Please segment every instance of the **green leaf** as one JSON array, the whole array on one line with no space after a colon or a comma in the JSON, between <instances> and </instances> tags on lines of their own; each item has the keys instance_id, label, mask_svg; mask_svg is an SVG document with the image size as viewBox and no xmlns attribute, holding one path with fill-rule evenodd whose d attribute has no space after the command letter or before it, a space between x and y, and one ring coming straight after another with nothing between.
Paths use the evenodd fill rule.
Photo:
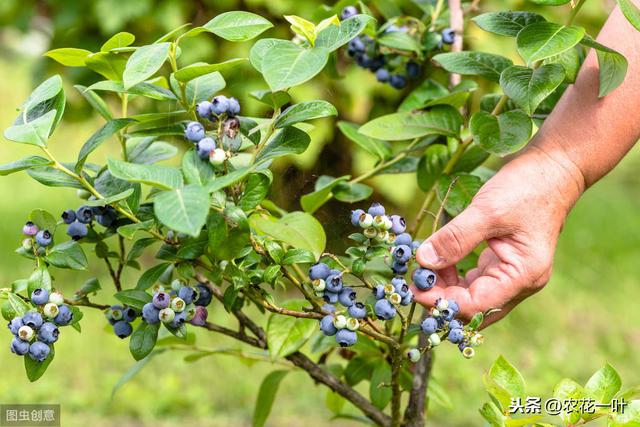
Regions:
<instances>
[{"instance_id":1,"label":"green leaf","mask_svg":"<svg viewBox=\"0 0 640 427\"><path fill-rule=\"evenodd\" d=\"M401 31L392 31L384 34L377 39L378 43L384 46L399 50L408 51L412 51L420 54L422 51L422 47L418 41L413 37L405 32Z\"/></svg>"},{"instance_id":2,"label":"green leaf","mask_svg":"<svg viewBox=\"0 0 640 427\"><path fill-rule=\"evenodd\" d=\"M52 234L55 232L57 225L57 221L55 217L47 211L42 209L36 209L31 211L28 218L32 222L37 225L39 229L45 230L49 230Z\"/></svg>"},{"instance_id":3,"label":"green leaf","mask_svg":"<svg viewBox=\"0 0 640 427\"><path fill-rule=\"evenodd\" d=\"M210 199L209 194L204 188L198 185L190 185L171 191L162 192L156 196L154 203L154 212L159 221L171 229L194 236L199 234L206 221L207 214L209 210L209 203Z\"/></svg>"},{"instance_id":4,"label":"green leaf","mask_svg":"<svg viewBox=\"0 0 640 427\"><path fill-rule=\"evenodd\" d=\"M174 73L174 77L181 82L187 82L199 77L218 71L226 71L234 68L247 60L246 58L235 58L216 64L202 64L202 63L190 65L181 69Z\"/></svg>"},{"instance_id":5,"label":"green leaf","mask_svg":"<svg viewBox=\"0 0 640 427\"><path fill-rule=\"evenodd\" d=\"M373 188L367 185L360 183L342 182L332 189L333 196L339 201L347 203L356 203L356 202L368 199L373 193Z\"/></svg>"},{"instance_id":6,"label":"green leaf","mask_svg":"<svg viewBox=\"0 0 640 427\"><path fill-rule=\"evenodd\" d=\"M487 112L481 111L475 113L472 117L470 123L470 129L476 143L488 152L501 156L513 153L519 150L525 146L529 140L532 130L532 121L527 115L519 111L515 110L503 113L496 117Z\"/></svg>"},{"instance_id":7,"label":"green leaf","mask_svg":"<svg viewBox=\"0 0 640 427\"><path fill-rule=\"evenodd\" d=\"M427 111L415 111L395 113L379 117L363 125L358 131L362 134L374 138L392 141L406 140L431 135L457 136L462 125L462 118L459 112L455 108L448 106L437 106Z\"/></svg>"},{"instance_id":8,"label":"green leaf","mask_svg":"<svg viewBox=\"0 0 640 427\"><path fill-rule=\"evenodd\" d=\"M324 48L318 48L308 49L286 40L278 40L273 42L273 46L265 52L261 62L261 71L265 79L272 91L277 91L292 87L303 83L309 80L322 71L328 60L329 56L329 51Z\"/></svg>"},{"instance_id":9,"label":"green leaf","mask_svg":"<svg viewBox=\"0 0 640 427\"><path fill-rule=\"evenodd\" d=\"M390 401L392 396L392 390L390 386L391 382L391 367L385 363L378 363L374 368L371 376L370 383L369 393L372 404L380 409L384 409Z\"/></svg>"},{"instance_id":10,"label":"green leaf","mask_svg":"<svg viewBox=\"0 0 640 427\"><path fill-rule=\"evenodd\" d=\"M331 192L335 186L349 179L349 175L338 178L335 178L323 175L319 177L316 183L314 192L304 195L300 199L300 203L304 211L309 213L313 213L331 198Z\"/></svg>"},{"instance_id":11,"label":"green leaf","mask_svg":"<svg viewBox=\"0 0 640 427\"><path fill-rule=\"evenodd\" d=\"M280 92L273 92L269 90L258 90L256 91L252 91L249 95L260 102L269 106L273 108L273 109L281 107L291 101L290 95L286 92L278 91Z\"/></svg>"},{"instance_id":12,"label":"green leaf","mask_svg":"<svg viewBox=\"0 0 640 427\"><path fill-rule=\"evenodd\" d=\"M511 60L502 56L483 52L462 51L458 52L442 53L434 56L433 60L440 64L446 71L463 75L478 75L492 81L498 82L502 71L513 64Z\"/></svg>"},{"instance_id":13,"label":"green leaf","mask_svg":"<svg viewBox=\"0 0 640 427\"><path fill-rule=\"evenodd\" d=\"M609 422L608 427L640 427L640 400L632 400L625 408L624 413L619 413L612 414L612 418Z\"/></svg>"},{"instance_id":14,"label":"green leaf","mask_svg":"<svg viewBox=\"0 0 640 427\"><path fill-rule=\"evenodd\" d=\"M215 72L195 78L187 83L186 90L186 98L189 105L194 105L204 100L211 99L213 95L221 90L226 86L226 82L223 77L219 72Z\"/></svg>"},{"instance_id":15,"label":"green leaf","mask_svg":"<svg viewBox=\"0 0 640 427\"><path fill-rule=\"evenodd\" d=\"M592 376L587 382L585 386L587 393L599 403L609 403L620 390L622 386L622 381L619 374L608 362L604 367L597 371Z\"/></svg>"},{"instance_id":16,"label":"green leaf","mask_svg":"<svg viewBox=\"0 0 640 427\"><path fill-rule=\"evenodd\" d=\"M315 263L316 261L315 255L306 249L298 248L288 250L283 259L282 262L283 265L299 264L311 263Z\"/></svg>"},{"instance_id":17,"label":"green leaf","mask_svg":"<svg viewBox=\"0 0 640 427\"><path fill-rule=\"evenodd\" d=\"M171 265L170 263L161 263L151 268L143 273L140 277L138 281L136 286L136 290L144 291L152 287L160 278L167 270ZM150 242L153 243L153 241Z\"/></svg>"},{"instance_id":18,"label":"green leaf","mask_svg":"<svg viewBox=\"0 0 640 427\"><path fill-rule=\"evenodd\" d=\"M26 123L11 126L4 131L4 137L10 141L29 144L43 147L47 147L47 141L52 130L56 119L57 111L54 109L35 119Z\"/></svg>"},{"instance_id":19,"label":"green leaf","mask_svg":"<svg viewBox=\"0 0 640 427\"><path fill-rule=\"evenodd\" d=\"M262 173L255 173L250 175L248 179L238 205L243 211L247 212L257 207L268 194L271 182L268 176Z\"/></svg>"},{"instance_id":20,"label":"green leaf","mask_svg":"<svg viewBox=\"0 0 640 427\"><path fill-rule=\"evenodd\" d=\"M126 89L121 81L107 81L96 82L85 90L107 91L119 93L125 93L143 96L149 98L163 101L170 100L177 100L176 96L170 91L160 86L149 83L139 83L134 86Z\"/></svg>"},{"instance_id":21,"label":"green leaf","mask_svg":"<svg viewBox=\"0 0 640 427\"><path fill-rule=\"evenodd\" d=\"M338 121L338 127L343 134L350 140L354 142L364 150L383 160L390 156L391 151L388 145L383 141L373 138L368 137L359 132L360 127L358 125L344 121Z\"/></svg>"},{"instance_id":22,"label":"green leaf","mask_svg":"<svg viewBox=\"0 0 640 427\"><path fill-rule=\"evenodd\" d=\"M215 172L211 164L207 161L203 161L197 154L195 150L190 150L183 156L182 163L182 171L186 181L189 184L193 184L204 185L211 181L214 177Z\"/></svg>"},{"instance_id":23,"label":"green leaf","mask_svg":"<svg viewBox=\"0 0 640 427\"><path fill-rule=\"evenodd\" d=\"M49 251L46 257L47 262L59 268L68 268L76 270L86 270L88 266L88 262L81 245L74 241L70 240L55 246Z\"/></svg>"},{"instance_id":24,"label":"green leaf","mask_svg":"<svg viewBox=\"0 0 640 427\"><path fill-rule=\"evenodd\" d=\"M132 239L137 231L144 230L149 230L153 225L153 220L144 221L139 223L128 224L123 226L118 227L117 232L122 236L128 239Z\"/></svg>"},{"instance_id":25,"label":"green leaf","mask_svg":"<svg viewBox=\"0 0 640 427\"><path fill-rule=\"evenodd\" d=\"M224 39L235 42L240 42L249 40L254 38L273 26L268 20L258 15L244 11L233 11L220 14L203 26L207 30Z\"/></svg>"},{"instance_id":26,"label":"green leaf","mask_svg":"<svg viewBox=\"0 0 640 427\"><path fill-rule=\"evenodd\" d=\"M250 173L252 172L253 168L251 167L245 167L234 170L234 171L220 177L218 177L210 182L205 188L211 193L221 190L240 181L241 180Z\"/></svg>"},{"instance_id":27,"label":"green leaf","mask_svg":"<svg viewBox=\"0 0 640 427\"><path fill-rule=\"evenodd\" d=\"M317 322L312 319L299 318L290 316L283 316L272 312L269 318L266 331L269 350L272 361L291 354L300 349L313 334L317 327ZM282 304L283 308L296 311L302 311L302 308L308 306L307 300L291 300Z\"/></svg>"},{"instance_id":28,"label":"green leaf","mask_svg":"<svg viewBox=\"0 0 640 427\"><path fill-rule=\"evenodd\" d=\"M53 163L49 160L40 156L29 156L7 164L0 165L0 176L4 176L20 171L34 167L47 166Z\"/></svg>"},{"instance_id":29,"label":"green leaf","mask_svg":"<svg viewBox=\"0 0 640 427\"><path fill-rule=\"evenodd\" d=\"M493 402L486 402L479 411L482 417L488 422L491 427L504 427L505 425L506 417L500 410Z\"/></svg>"},{"instance_id":30,"label":"green leaf","mask_svg":"<svg viewBox=\"0 0 640 427\"><path fill-rule=\"evenodd\" d=\"M76 172L80 172L82 169L88 157L96 148L110 137L126 127L135 121L128 118L124 118L122 119L116 119L108 122L92 135L84 144L81 148L78 157L75 168Z\"/></svg>"},{"instance_id":31,"label":"green leaf","mask_svg":"<svg viewBox=\"0 0 640 427\"><path fill-rule=\"evenodd\" d=\"M640 32L640 8L634 4L631 0L616 0L623 14L627 19L631 25L633 25Z\"/></svg>"},{"instance_id":32,"label":"green leaf","mask_svg":"<svg viewBox=\"0 0 640 427\"><path fill-rule=\"evenodd\" d=\"M283 40L271 38L265 38L257 41L252 47L249 55L249 59L253 67L262 74L262 66L264 58L267 53L271 49Z\"/></svg>"},{"instance_id":33,"label":"green leaf","mask_svg":"<svg viewBox=\"0 0 640 427\"><path fill-rule=\"evenodd\" d=\"M27 303L20 297L14 293L8 292L6 294L10 305L13 310L17 316L24 316L24 314L31 310L31 306Z\"/></svg>"},{"instance_id":34,"label":"green leaf","mask_svg":"<svg viewBox=\"0 0 640 427\"><path fill-rule=\"evenodd\" d=\"M27 292L29 296L36 289L41 288L51 292L52 288L52 279L50 273L45 265L41 265L35 269L29 278L27 282Z\"/></svg>"},{"instance_id":35,"label":"green leaf","mask_svg":"<svg viewBox=\"0 0 640 427\"><path fill-rule=\"evenodd\" d=\"M444 168L449 159L449 151L446 145L440 144L435 144L428 147L425 152L418 165L416 178L419 186L423 191L429 191L441 175Z\"/></svg>"},{"instance_id":36,"label":"green leaf","mask_svg":"<svg viewBox=\"0 0 640 427\"><path fill-rule=\"evenodd\" d=\"M52 344L50 352L47 358L43 362L39 362L34 360L26 354L24 357L24 364L27 377L30 382L34 382L41 378L44 374L55 356L55 350Z\"/></svg>"},{"instance_id":37,"label":"green leaf","mask_svg":"<svg viewBox=\"0 0 640 427\"><path fill-rule=\"evenodd\" d=\"M333 105L326 101L320 100L315 101L305 102L292 105L282 112L276 119L274 123L274 128L283 128L301 122L324 117L335 116L338 114L336 109Z\"/></svg>"},{"instance_id":38,"label":"green leaf","mask_svg":"<svg viewBox=\"0 0 640 427\"><path fill-rule=\"evenodd\" d=\"M101 46L100 51L103 52L109 52L110 50L124 47L129 46L134 43L136 37L132 34L127 32L119 32L110 38Z\"/></svg>"},{"instance_id":39,"label":"green leaf","mask_svg":"<svg viewBox=\"0 0 640 427\"><path fill-rule=\"evenodd\" d=\"M428 79L423 82L406 97L399 106L398 111L409 111L417 109L422 109L429 101L447 96L449 92L446 88L439 83L430 79Z\"/></svg>"},{"instance_id":40,"label":"green leaf","mask_svg":"<svg viewBox=\"0 0 640 427\"><path fill-rule=\"evenodd\" d=\"M111 398L113 399L122 386L126 384L129 381L137 374L156 356L164 353L168 349L159 349L154 351L144 358L138 361L121 376L118 380L112 389L111 394Z\"/></svg>"},{"instance_id":41,"label":"green leaf","mask_svg":"<svg viewBox=\"0 0 640 427\"><path fill-rule=\"evenodd\" d=\"M90 69L100 74L110 80L117 81L121 81L126 64L126 58L125 56L110 52L100 52L90 55L86 60L86 66Z\"/></svg>"},{"instance_id":42,"label":"green leaf","mask_svg":"<svg viewBox=\"0 0 640 427\"><path fill-rule=\"evenodd\" d=\"M532 2L536 4L550 6L558 6L563 5L570 2L572 0L529 0Z\"/></svg>"},{"instance_id":43,"label":"green leaf","mask_svg":"<svg viewBox=\"0 0 640 427\"><path fill-rule=\"evenodd\" d=\"M520 398L525 398L525 383L524 379L518 370L506 360L503 356L499 356L490 368L489 375L497 384L509 393L511 397Z\"/></svg>"},{"instance_id":44,"label":"green leaf","mask_svg":"<svg viewBox=\"0 0 640 427\"><path fill-rule=\"evenodd\" d=\"M599 97L604 97L618 87L624 80L628 66L628 62L626 58L618 52L603 45L597 42L587 35L580 41L584 45L596 49L599 66Z\"/></svg>"},{"instance_id":45,"label":"green leaf","mask_svg":"<svg viewBox=\"0 0 640 427\"><path fill-rule=\"evenodd\" d=\"M444 206L446 212L453 216L459 215L471 202L473 198L482 185L481 179L474 175L460 173L451 176L443 175L438 180L436 189L439 200L445 203ZM448 190L449 192L448 197L444 200ZM451 184L455 178L455 184Z\"/></svg>"},{"instance_id":46,"label":"green leaf","mask_svg":"<svg viewBox=\"0 0 640 427\"><path fill-rule=\"evenodd\" d=\"M571 48L580 42L586 32L583 28L572 26L564 26L549 22L537 22L527 26L518 33L517 38L517 47L520 54L527 64L531 64L537 61L545 59L559 54Z\"/></svg>"},{"instance_id":47,"label":"green leaf","mask_svg":"<svg viewBox=\"0 0 640 427\"><path fill-rule=\"evenodd\" d=\"M141 360L150 354L154 347L157 340L159 328L160 324L150 324L145 322L141 322L137 329L132 333L130 340L130 351L135 360Z\"/></svg>"},{"instance_id":48,"label":"green leaf","mask_svg":"<svg viewBox=\"0 0 640 427\"><path fill-rule=\"evenodd\" d=\"M168 57L171 44L170 42L161 43L143 46L137 49L128 60L123 75L124 88L128 89L140 83L154 75L162 66Z\"/></svg>"},{"instance_id":49,"label":"green leaf","mask_svg":"<svg viewBox=\"0 0 640 427\"><path fill-rule=\"evenodd\" d=\"M38 167L27 170L27 173L34 179L44 185L52 187L67 187L79 189L84 189L83 185L73 178L53 167Z\"/></svg>"},{"instance_id":50,"label":"green leaf","mask_svg":"<svg viewBox=\"0 0 640 427\"><path fill-rule=\"evenodd\" d=\"M143 165L125 162L118 160L109 158L107 162L109 171L115 177L130 182L135 182L142 183L164 189L173 189L181 187L183 183L182 175L178 169L166 166L150 165Z\"/></svg>"},{"instance_id":51,"label":"green leaf","mask_svg":"<svg viewBox=\"0 0 640 427\"><path fill-rule=\"evenodd\" d=\"M219 259L235 259L249 243L250 237L250 230L246 215L239 207L229 206L221 213L216 212L210 215L207 221L208 239L209 248L212 254Z\"/></svg>"},{"instance_id":52,"label":"green leaf","mask_svg":"<svg viewBox=\"0 0 640 427\"><path fill-rule=\"evenodd\" d=\"M312 141L307 133L293 126L290 126L283 129L273 137L273 138L260 153L256 156L256 163L287 155L296 154L300 154L304 152Z\"/></svg>"},{"instance_id":53,"label":"green leaf","mask_svg":"<svg viewBox=\"0 0 640 427\"><path fill-rule=\"evenodd\" d=\"M80 85L74 85L74 86L90 105L95 110L104 118L108 121L113 119L113 116L110 111L109 107L103 99L93 91L87 89L87 87Z\"/></svg>"},{"instance_id":54,"label":"green leaf","mask_svg":"<svg viewBox=\"0 0 640 427\"><path fill-rule=\"evenodd\" d=\"M144 305L152 301L152 296L143 290L137 289L129 289L118 292L114 295L119 301L126 305L134 308L139 311L141 311Z\"/></svg>"},{"instance_id":55,"label":"green leaf","mask_svg":"<svg viewBox=\"0 0 640 427\"><path fill-rule=\"evenodd\" d=\"M324 251L326 243L326 236L322 226L312 215L301 212L293 212L285 215L279 219L275 219L261 214L254 214L249 218L252 229L272 237L277 240L281 241L290 245L295 248L302 248L310 250L318 259Z\"/></svg>"},{"instance_id":56,"label":"green leaf","mask_svg":"<svg viewBox=\"0 0 640 427\"><path fill-rule=\"evenodd\" d=\"M561 401L565 401L571 399L584 399L586 396L585 390L581 385L570 379L562 379L554 388L553 397ZM567 412L563 411L560 415L563 421L567 424L574 424L580 420L581 416L580 411Z\"/></svg>"},{"instance_id":57,"label":"green leaf","mask_svg":"<svg viewBox=\"0 0 640 427\"><path fill-rule=\"evenodd\" d=\"M336 50L350 41L363 31L366 26L374 20L370 15L357 15L340 22L340 26L330 25L318 33L315 43L315 48L323 48L332 51Z\"/></svg>"},{"instance_id":58,"label":"green leaf","mask_svg":"<svg viewBox=\"0 0 640 427\"><path fill-rule=\"evenodd\" d=\"M529 116L533 115L538 105L558 87L563 82L565 75L564 67L558 64L547 64L535 69L519 66L511 66L503 71L500 78L500 84L505 94L510 98Z\"/></svg>"},{"instance_id":59,"label":"green leaf","mask_svg":"<svg viewBox=\"0 0 640 427\"><path fill-rule=\"evenodd\" d=\"M51 58L57 62L65 66L72 67L84 67L86 64L86 58L93 53L92 52L84 49L70 48L57 48L59 49L54 49L47 52L43 55Z\"/></svg>"},{"instance_id":60,"label":"green leaf","mask_svg":"<svg viewBox=\"0 0 640 427\"><path fill-rule=\"evenodd\" d=\"M256 402L252 426L255 427L260 427L264 426L270 413L281 381L282 381L289 371L285 370L277 370L268 374L263 380L260 386Z\"/></svg>"},{"instance_id":61,"label":"green leaf","mask_svg":"<svg viewBox=\"0 0 640 427\"><path fill-rule=\"evenodd\" d=\"M516 37L519 31L531 24L537 22L544 22L545 18L537 13L520 11L503 11L499 12L492 12L482 14L471 19L480 27L485 31L504 36Z\"/></svg>"}]
</instances>

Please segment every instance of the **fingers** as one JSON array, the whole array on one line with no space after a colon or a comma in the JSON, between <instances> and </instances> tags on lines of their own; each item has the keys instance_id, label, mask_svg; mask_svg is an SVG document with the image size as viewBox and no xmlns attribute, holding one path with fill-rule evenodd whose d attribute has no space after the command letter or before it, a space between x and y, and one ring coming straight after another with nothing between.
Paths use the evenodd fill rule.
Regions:
<instances>
[{"instance_id":1,"label":"fingers","mask_svg":"<svg viewBox=\"0 0 640 427\"><path fill-rule=\"evenodd\" d=\"M483 241L487 239L489 231L493 226L481 211L472 205L464 211L423 243L418 250L416 257L418 262L425 267L440 270L454 265L468 254Z\"/></svg>"}]
</instances>

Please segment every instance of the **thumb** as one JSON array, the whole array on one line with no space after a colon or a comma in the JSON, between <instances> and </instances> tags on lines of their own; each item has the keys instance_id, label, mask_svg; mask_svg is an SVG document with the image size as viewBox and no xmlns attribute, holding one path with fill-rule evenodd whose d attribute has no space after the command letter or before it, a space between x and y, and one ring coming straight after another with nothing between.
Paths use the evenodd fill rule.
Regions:
<instances>
[{"instance_id":1,"label":"thumb","mask_svg":"<svg viewBox=\"0 0 640 427\"><path fill-rule=\"evenodd\" d=\"M418 263L425 267L439 270L454 265L466 256L483 241L487 239L491 226L489 218L471 204L469 207L422 243L418 250L416 255Z\"/></svg>"}]
</instances>

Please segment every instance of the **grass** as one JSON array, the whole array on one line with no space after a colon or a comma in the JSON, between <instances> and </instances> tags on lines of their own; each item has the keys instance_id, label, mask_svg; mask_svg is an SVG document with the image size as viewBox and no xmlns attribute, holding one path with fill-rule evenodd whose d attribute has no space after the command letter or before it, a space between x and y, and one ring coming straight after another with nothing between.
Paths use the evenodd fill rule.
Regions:
<instances>
[{"instance_id":1,"label":"grass","mask_svg":"<svg viewBox=\"0 0 640 427\"><path fill-rule=\"evenodd\" d=\"M520 368L528 382L530 395L551 395L553 385L563 377L570 377L582 382L607 361L619 370L627 386L640 383L635 352L640 342L640 313L634 303L638 297L638 269L640 230L638 226L640 154L636 148L614 172L586 193L569 218L560 240L553 278L548 287L519 307L508 318L486 331L487 343L470 362L462 359L456 350L447 346L438 351L434 376L450 396L452 408L433 403L430 408L431 426L468 426L481 424L477 411L486 397L483 391L482 376L496 357L502 354ZM110 390L133 363L125 343L108 332L101 314L86 309L82 335L66 328L57 349L57 357L45 378L34 384L28 383L23 372L22 361L5 351L0 351L2 378L0 382L0 403L61 403L65 426L136 426L213 425L243 426L250 425L253 405L261 379L270 371L281 367L267 363L245 363L229 356L214 356L186 364L184 351L169 352L157 357L112 399ZM0 206L0 238L3 243L0 261L0 278L3 287L30 274L31 264L11 252L20 242L19 230L29 210L40 207L56 212L78 203L73 191L62 189L46 189L22 173L0 178L0 193L5 201ZM316 386L301 373L291 372L283 382L268 425L281 426L308 424L316 426L328 425L331 414L324 405L327 394L324 388ZM19 105L29 91L28 67L0 61L0 72L13 78L1 81L0 127L5 128L14 116L13 106ZM87 125L66 124L55 137L51 148L62 157L68 156L92 131ZM69 294L91 275L101 276L104 288L110 288L99 266L94 264L88 273L74 275L56 272L57 285ZM219 336L198 332L198 346L208 348L237 348L235 343ZM3 142L0 146L0 158L7 162L33 152L33 148ZM229 317L216 305L212 314L216 321L227 322ZM9 344L9 332L0 332L3 347ZM137 275L131 273L126 279L132 284ZM352 425L347 421L337 421L331 425Z\"/></svg>"}]
</instances>

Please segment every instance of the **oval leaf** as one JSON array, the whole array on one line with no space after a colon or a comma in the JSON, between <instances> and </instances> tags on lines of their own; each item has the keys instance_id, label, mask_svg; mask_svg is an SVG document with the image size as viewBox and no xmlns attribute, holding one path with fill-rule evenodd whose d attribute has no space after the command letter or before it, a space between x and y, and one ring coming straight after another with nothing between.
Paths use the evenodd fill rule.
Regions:
<instances>
[{"instance_id":1,"label":"oval leaf","mask_svg":"<svg viewBox=\"0 0 640 427\"><path fill-rule=\"evenodd\" d=\"M586 32L583 28L572 26L568 27L549 22L537 22L527 26L518 33L517 38L517 47L520 54L527 64L528 64L557 55L571 48L580 42Z\"/></svg>"},{"instance_id":2,"label":"oval leaf","mask_svg":"<svg viewBox=\"0 0 640 427\"><path fill-rule=\"evenodd\" d=\"M404 140L436 134L454 137L457 136L462 125L462 118L459 112L454 108L450 106L437 106L427 111L412 111L395 113L377 118L363 125L358 131L362 134L374 138L392 141Z\"/></svg>"},{"instance_id":3,"label":"oval leaf","mask_svg":"<svg viewBox=\"0 0 640 427\"><path fill-rule=\"evenodd\" d=\"M520 111L515 110L503 113L496 117L484 111L479 111L472 116L470 123L470 129L477 144L490 153L502 156L518 151L528 143L532 130L532 121L527 115Z\"/></svg>"},{"instance_id":4,"label":"oval leaf","mask_svg":"<svg viewBox=\"0 0 640 427\"><path fill-rule=\"evenodd\" d=\"M535 69L519 66L511 66L503 71L500 78L500 84L505 94L515 102L524 112L530 116L534 113L539 104L557 88L564 81L565 73L563 66L559 64L547 64Z\"/></svg>"},{"instance_id":5,"label":"oval leaf","mask_svg":"<svg viewBox=\"0 0 640 427\"><path fill-rule=\"evenodd\" d=\"M171 229L197 237L205 223L209 208L209 193L202 187L198 185L189 185L182 188L171 191L162 192L155 198L154 205L154 212L159 221Z\"/></svg>"},{"instance_id":6,"label":"oval leaf","mask_svg":"<svg viewBox=\"0 0 640 427\"><path fill-rule=\"evenodd\" d=\"M164 63L168 57L171 43L166 42L139 47L128 60L123 75L124 88L128 89L149 78L157 72Z\"/></svg>"},{"instance_id":7,"label":"oval leaf","mask_svg":"<svg viewBox=\"0 0 640 427\"><path fill-rule=\"evenodd\" d=\"M252 39L273 26L268 20L258 15L244 11L232 11L220 14L203 26L207 30L227 40L235 42L246 41Z\"/></svg>"}]
</instances>

